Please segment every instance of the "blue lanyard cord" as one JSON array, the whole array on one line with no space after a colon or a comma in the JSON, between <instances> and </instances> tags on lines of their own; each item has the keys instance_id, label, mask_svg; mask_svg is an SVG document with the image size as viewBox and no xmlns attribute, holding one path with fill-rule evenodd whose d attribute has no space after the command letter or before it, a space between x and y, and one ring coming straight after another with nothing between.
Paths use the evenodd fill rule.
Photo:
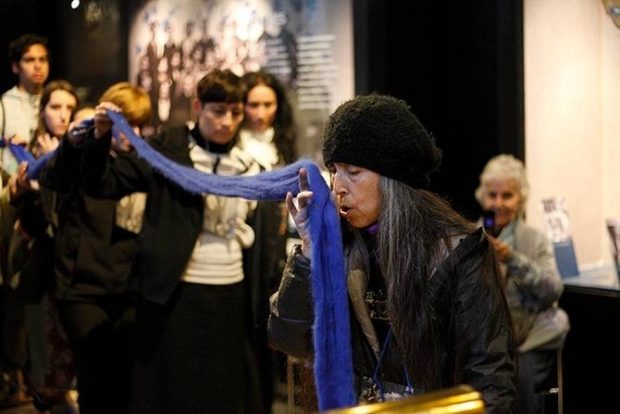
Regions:
<instances>
[{"instance_id":1,"label":"blue lanyard cord","mask_svg":"<svg viewBox=\"0 0 620 414\"><path fill-rule=\"evenodd\" d=\"M406 388L406 392L409 394L413 394L414 389L413 388L411 380L409 376L408 371L404 365L403 366L403 370L406 380L407 384Z\"/></svg>"},{"instance_id":2,"label":"blue lanyard cord","mask_svg":"<svg viewBox=\"0 0 620 414\"><path fill-rule=\"evenodd\" d=\"M381 401L385 401L383 384L379 379L379 373L383 359L389 347L389 344L393 333L392 327L390 327L386 336L386 338L381 350L380 355L373 373L373 380L377 387ZM407 394L413 394L413 387L407 370L405 366L403 366L403 370L407 384L406 389Z\"/></svg>"},{"instance_id":3,"label":"blue lanyard cord","mask_svg":"<svg viewBox=\"0 0 620 414\"><path fill-rule=\"evenodd\" d=\"M382 402L384 399L384 393L383 386L381 382L378 377L379 372L385 353L387 352L392 334L392 328L390 327L386 336L386 338L380 353L380 355L373 373L373 380L378 389Z\"/></svg>"}]
</instances>

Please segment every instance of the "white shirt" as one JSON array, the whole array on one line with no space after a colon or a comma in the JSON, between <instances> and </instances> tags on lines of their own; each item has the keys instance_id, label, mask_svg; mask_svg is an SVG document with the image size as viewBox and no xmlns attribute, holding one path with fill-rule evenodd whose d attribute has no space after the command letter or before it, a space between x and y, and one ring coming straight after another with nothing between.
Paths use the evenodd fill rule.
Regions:
<instances>
[{"instance_id":1,"label":"white shirt","mask_svg":"<svg viewBox=\"0 0 620 414\"><path fill-rule=\"evenodd\" d=\"M261 165L265 170L269 171L273 169L278 162L278 156L276 147L273 141L274 139L274 129L271 127L263 132L256 132L246 129L242 129L240 132L240 142L239 146L246 152L254 157Z\"/></svg>"},{"instance_id":2,"label":"white shirt","mask_svg":"<svg viewBox=\"0 0 620 414\"><path fill-rule=\"evenodd\" d=\"M191 257L185 272L182 276L182 280L186 282L202 284L222 285L235 283L244 279L243 269L242 250L251 246L254 241L254 230L245 222L249 213L256 208L256 202L234 197L225 197L212 194L203 194L204 205L203 228L197 240ZM260 167L254 159L237 147L233 147L229 153L213 153L205 150L193 142L190 146L190 156L196 169L205 172L224 176L253 175L260 172Z\"/></svg>"},{"instance_id":3,"label":"white shirt","mask_svg":"<svg viewBox=\"0 0 620 414\"><path fill-rule=\"evenodd\" d=\"M0 135L6 138L9 138L16 134L31 143L38 125L39 109L41 94L33 95L15 86L2 95L2 103L4 107L4 113L0 108ZM10 174L16 171L17 167L17 162L8 148L0 148L1 155L0 158L1 167ZM4 130L1 129L4 124Z\"/></svg>"}]
</instances>

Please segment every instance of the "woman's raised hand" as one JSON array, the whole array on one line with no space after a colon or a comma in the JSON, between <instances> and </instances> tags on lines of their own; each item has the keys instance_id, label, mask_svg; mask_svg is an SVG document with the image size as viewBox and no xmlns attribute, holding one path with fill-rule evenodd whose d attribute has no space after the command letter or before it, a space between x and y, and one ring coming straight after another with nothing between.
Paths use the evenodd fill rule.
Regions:
<instances>
[{"instance_id":1,"label":"woman's raised hand","mask_svg":"<svg viewBox=\"0 0 620 414\"><path fill-rule=\"evenodd\" d=\"M98 139L107 134L110 130L112 126L112 122L107 114L107 110L115 111L120 113L121 109L113 103L109 102L102 102L96 106L95 111L94 123L95 129L95 138Z\"/></svg>"},{"instance_id":2,"label":"woman's raised hand","mask_svg":"<svg viewBox=\"0 0 620 414\"><path fill-rule=\"evenodd\" d=\"M40 135L36 138L35 148L33 152L36 157L42 156L55 150L59 145L59 141L56 137L52 137L49 133L45 133Z\"/></svg>"},{"instance_id":3,"label":"woman's raised hand","mask_svg":"<svg viewBox=\"0 0 620 414\"><path fill-rule=\"evenodd\" d=\"M306 258L311 258L311 242L309 228L308 204L313 195L312 191L309 190L308 178L306 169L302 168L299 172L299 183L300 191L297 195L297 197L293 197L292 193L288 192L286 196L286 201L287 207L293 219L301 241L302 252Z\"/></svg>"},{"instance_id":4,"label":"woman's raised hand","mask_svg":"<svg viewBox=\"0 0 620 414\"><path fill-rule=\"evenodd\" d=\"M496 256L501 263L507 263L512 257L512 250L510 246L505 242L492 236L488 236L492 247L494 248Z\"/></svg>"}]
</instances>

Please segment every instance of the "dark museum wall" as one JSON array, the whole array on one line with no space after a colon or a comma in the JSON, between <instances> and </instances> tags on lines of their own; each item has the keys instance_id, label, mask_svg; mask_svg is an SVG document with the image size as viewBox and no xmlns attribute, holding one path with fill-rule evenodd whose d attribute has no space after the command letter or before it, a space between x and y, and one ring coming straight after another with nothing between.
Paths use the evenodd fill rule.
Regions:
<instances>
[{"instance_id":1,"label":"dark museum wall","mask_svg":"<svg viewBox=\"0 0 620 414\"><path fill-rule=\"evenodd\" d=\"M358 92L382 92L397 96L407 101L421 120L436 138L438 145L444 151L444 160L439 174L433 178L432 189L450 199L456 209L473 219L478 217L480 209L473 195L478 183L478 176L487 160L498 153L507 152L524 159L523 84L523 48L522 44L523 0L486 0L459 2L418 1L414 2L387 2L379 0L356 1L355 17L356 47L356 60Z\"/></svg>"},{"instance_id":2,"label":"dark museum wall","mask_svg":"<svg viewBox=\"0 0 620 414\"><path fill-rule=\"evenodd\" d=\"M479 208L473 196L479 173L487 160L498 152L510 152L523 159L524 154L523 89L522 0L482 0L463 2L353 0L354 8L356 93L377 92L388 93L406 100L435 137L444 154L443 168L433 179L432 189L447 197L456 209L473 219L479 215ZM51 79L59 77L67 78L79 87L84 99L91 102L111 83L127 79L127 49L128 17L142 1L103 0L82 2L84 6L72 11L67 0L10 0L0 2L0 44L4 51L0 55L0 89L5 90L14 83L5 52L9 40L27 31L34 31L49 37L53 56Z\"/></svg>"},{"instance_id":3,"label":"dark museum wall","mask_svg":"<svg viewBox=\"0 0 620 414\"><path fill-rule=\"evenodd\" d=\"M4 91L15 83L15 78L10 69L7 56L8 44L11 40L26 32L34 32L48 37L52 57L50 79L65 78L69 80L78 88L78 92L83 103L93 103L106 88L113 83L127 79L127 2L120 0L101 0L93 1L83 0L81 6L75 10L70 7L71 0L10 0L0 2L0 23L2 30L0 36L0 66L3 74L0 84L0 90Z\"/></svg>"},{"instance_id":4,"label":"dark museum wall","mask_svg":"<svg viewBox=\"0 0 620 414\"><path fill-rule=\"evenodd\" d=\"M62 48L56 48L62 41L60 37L62 33L59 27L62 23L60 16L60 8L57 1L33 0L4 0L0 4L0 91L4 92L8 88L14 86L15 78L10 68L8 56L8 45L11 40L24 33L33 32L46 36L49 40L51 47L54 47L53 62L51 69L50 78L58 77L65 73L65 59Z\"/></svg>"}]
</instances>

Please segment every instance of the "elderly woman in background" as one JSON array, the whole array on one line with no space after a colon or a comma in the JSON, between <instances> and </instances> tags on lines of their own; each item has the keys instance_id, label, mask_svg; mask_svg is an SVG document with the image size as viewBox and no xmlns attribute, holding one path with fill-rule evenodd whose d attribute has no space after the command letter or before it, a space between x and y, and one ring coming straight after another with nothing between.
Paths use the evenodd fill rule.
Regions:
<instances>
[{"instance_id":1,"label":"elderly woman in background","mask_svg":"<svg viewBox=\"0 0 620 414\"><path fill-rule=\"evenodd\" d=\"M511 155L501 154L489 160L480 177L480 184L474 194L483 209L494 213L494 225L488 237L495 251L506 279L505 291L512 316L516 340L519 348L517 390L519 413L540 413L544 411L543 399L537 394L552 368L557 349L562 346L569 328L568 316L557 304L563 290L563 284L557 270L553 247L549 238L542 232L527 225L524 221L524 211L529 189L525 168L522 162Z\"/></svg>"}]
</instances>

